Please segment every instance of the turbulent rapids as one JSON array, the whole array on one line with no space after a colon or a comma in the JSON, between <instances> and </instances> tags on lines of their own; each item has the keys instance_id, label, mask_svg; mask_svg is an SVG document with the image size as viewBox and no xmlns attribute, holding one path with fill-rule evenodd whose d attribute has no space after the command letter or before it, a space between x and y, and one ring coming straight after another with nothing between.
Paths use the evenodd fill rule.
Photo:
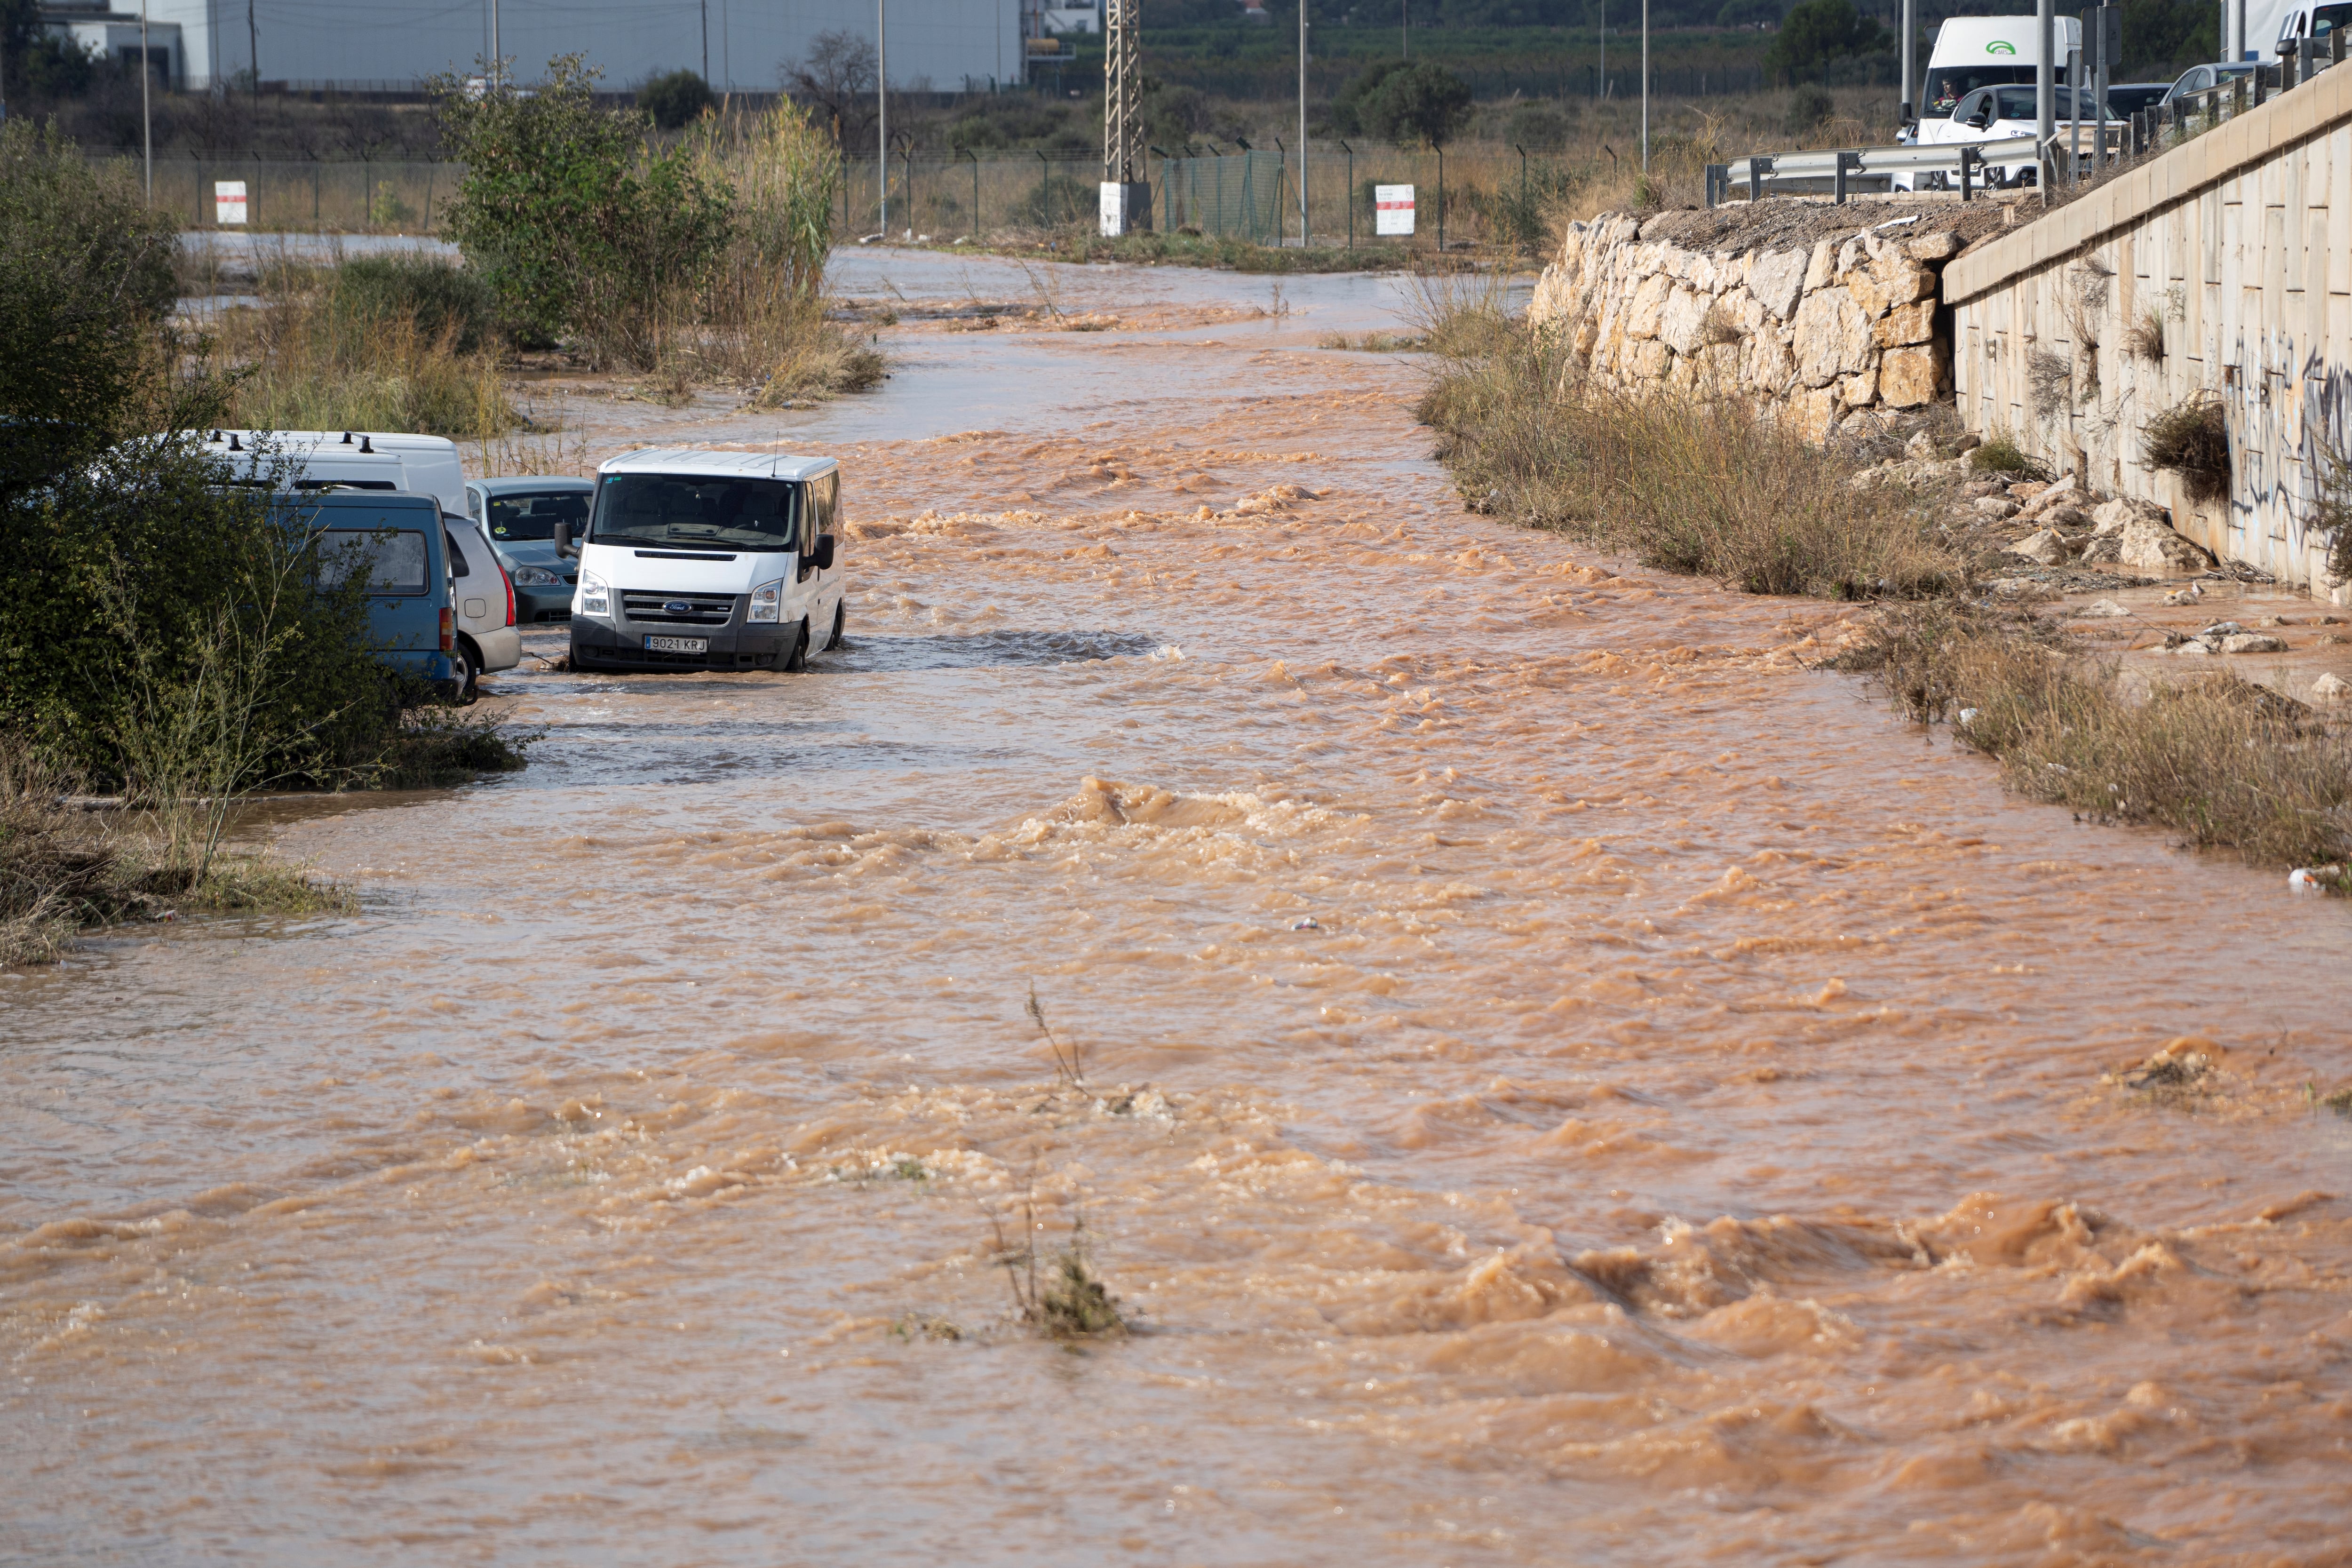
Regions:
<instances>
[{"instance_id":1,"label":"turbulent rapids","mask_svg":"<svg viewBox=\"0 0 2352 1568\"><path fill-rule=\"evenodd\" d=\"M2341 1561L2352 1510L2352 1125L2315 1099L2347 1078L2344 906L2282 898L2273 878L2004 797L1988 764L1922 739L1819 661L1849 612L1665 578L1462 512L1411 422L1411 363L1313 347L1321 333L1393 325L1389 287L1091 269L1063 287L1105 331L901 330L889 391L783 416L593 402L591 457L679 439L822 452L844 463L850 647L801 675L575 676L525 661L496 699L549 732L527 773L453 794L274 803L244 826L358 888L356 917L137 931L7 981L0 1044L0 1558L39 1562L1028 1563L2315 1563ZM1132 1331L1060 1343L1019 1322L1005 1245L1029 1226L1039 1257L1083 1256ZM845 283L942 301L1020 284L992 266L859 257Z\"/></svg>"}]
</instances>

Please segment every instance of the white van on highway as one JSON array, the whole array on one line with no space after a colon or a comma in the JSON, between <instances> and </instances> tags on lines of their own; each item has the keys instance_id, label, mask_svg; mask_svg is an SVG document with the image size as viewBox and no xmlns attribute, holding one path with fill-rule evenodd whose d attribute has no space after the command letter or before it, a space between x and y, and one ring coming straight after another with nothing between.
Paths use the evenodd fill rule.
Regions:
<instances>
[{"instance_id":1,"label":"white van on highway","mask_svg":"<svg viewBox=\"0 0 2352 1568\"><path fill-rule=\"evenodd\" d=\"M570 623L572 668L582 670L801 670L808 658L839 643L846 622L840 550L840 472L835 459L682 448L654 448L628 454L601 465L584 537L574 541L566 523L555 525L558 552L578 557L579 573Z\"/></svg>"},{"instance_id":2,"label":"white van on highway","mask_svg":"<svg viewBox=\"0 0 2352 1568\"><path fill-rule=\"evenodd\" d=\"M402 492L432 497L444 513L457 638L450 653L463 700L471 700L478 674L514 668L521 655L513 594L487 532L469 516L461 461L456 444L446 437L401 433L357 431L268 431L215 429L203 433L205 449L249 476L264 458L284 465L282 481L296 491L348 490Z\"/></svg>"},{"instance_id":3,"label":"white van on highway","mask_svg":"<svg viewBox=\"0 0 2352 1568\"><path fill-rule=\"evenodd\" d=\"M1944 145L2035 133L2031 107L2040 60L2039 26L2033 15L1953 17L1938 28L1924 83L1917 124L1902 141L1923 146ZM2068 51L2080 43L2080 19L2058 16L2053 25L2058 114L2066 119L2069 101L2066 89ZM1905 191L1948 186L1945 174L1917 175L1903 172L1893 176L1889 188ZM2036 171L2036 160L1993 167L1990 172L2000 184L2016 184ZM2010 111L2020 102L2028 102L2027 125L2020 133ZM2019 87L2026 89L2025 100L2015 97Z\"/></svg>"}]
</instances>

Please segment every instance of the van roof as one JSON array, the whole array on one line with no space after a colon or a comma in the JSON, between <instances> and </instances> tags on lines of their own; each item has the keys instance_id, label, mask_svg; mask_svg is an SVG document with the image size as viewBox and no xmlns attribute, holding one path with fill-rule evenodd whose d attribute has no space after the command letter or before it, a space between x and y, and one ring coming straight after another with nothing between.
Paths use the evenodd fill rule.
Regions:
<instances>
[{"instance_id":1,"label":"van roof","mask_svg":"<svg viewBox=\"0 0 2352 1568\"><path fill-rule=\"evenodd\" d=\"M379 452L418 451L458 455L455 441L447 437L396 432L357 430L257 430L222 428L209 428L199 433L207 446L226 447L231 436L238 437L240 446L249 446L257 437L281 451L310 453L320 447L350 447L350 455L358 456L362 443L373 449L365 456Z\"/></svg>"},{"instance_id":2,"label":"van roof","mask_svg":"<svg viewBox=\"0 0 2352 1568\"><path fill-rule=\"evenodd\" d=\"M599 467L599 475L631 473L662 473L686 476L747 477L806 481L838 468L836 458L685 447L661 447L637 450L608 460Z\"/></svg>"},{"instance_id":3,"label":"van roof","mask_svg":"<svg viewBox=\"0 0 2352 1568\"><path fill-rule=\"evenodd\" d=\"M1945 21L1936 34L1929 67L1992 62L2021 65L2039 63L2037 16L2028 14L1993 16L1955 16ZM2053 30L2062 65L2065 50L2081 40L2079 17L2054 16ZM1993 49L1995 44L2007 45L2006 48Z\"/></svg>"}]
</instances>

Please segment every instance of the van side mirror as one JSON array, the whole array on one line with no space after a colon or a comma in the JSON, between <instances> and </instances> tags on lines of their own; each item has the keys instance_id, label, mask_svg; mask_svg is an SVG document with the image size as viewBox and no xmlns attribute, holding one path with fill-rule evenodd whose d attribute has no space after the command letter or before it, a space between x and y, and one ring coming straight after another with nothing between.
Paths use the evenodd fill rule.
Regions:
<instances>
[{"instance_id":1,"label":"van side mirror","mask_svg":"<svg viewBox=\"0 0 2352 1568\"><path fill-rule=\"evenodd\" d=\"M804 563L820 571L830 570L834 564L835 559L835 535L827 533L819 535L815 548L808 553Z\"/></svg>"},{"instance_id":2,"label":"van side mirror","mask_svg":"<svg viewBox=\"0 0 2352 1568\"><path fill-rule=\"evenodd\" d=\"M567 521L558 521L552 526L552 540L557 554L561 557L570 558L577 556L578 551L572 539L571 523Z\"/></svg>"}]
</instances>

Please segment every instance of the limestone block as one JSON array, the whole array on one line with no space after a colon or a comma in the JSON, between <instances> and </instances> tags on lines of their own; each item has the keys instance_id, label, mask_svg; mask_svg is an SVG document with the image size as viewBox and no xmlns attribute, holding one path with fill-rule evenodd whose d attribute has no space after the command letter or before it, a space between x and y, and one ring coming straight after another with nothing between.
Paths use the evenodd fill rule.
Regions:
<instances>
[{"instance_id":1,"label":"limestone block","mask_svg":"<svg viewBox=\"0 0 2352 1568\"><path fill-rule=\"evenodd\" d=\"M1795 360L1782 333L1764 330L1750 335L1745 345L1744 380L1753 388L1773 397L1786 396L1795 379Z\"/></svg>"},{"instance_id":2,"label":"limestone block","mask_svg":"<svg viewBox=\"0 0 2352 1568\"><path fill-rule=\"evenodd\" d=\"M1656 336L1670 346L1678 355L1694 355L1706 345L1706 321L1712 297L1687 287L1678 287L1671 293L1662 311Z\"/></svg>"},{"instance_id":3,"label":"limestone block","mask_svg":"<svg viewBox=\"0 0 2352 1568\"><path fill-rule=\"evenodd\" d=\"M1874 322L1874 339L1882 347L1896 347L1927 342L1931 338L1931 324L1937 302L1931 299L1924 299L1892 308L1887 314Z\"/></svg>"},{"instance_id":4,"label":"limestone block","mask_svg":"<svg viewBox=\"0 0 2352 1568\"><path fill-rule=\"evenodd\" d=\"M1804 289L1807 256L1801 251L1776 251L1757 258L1748 279L1748 289L1776 318L1784 322L1791 320Z\"/></svg>"},{"instance_id":5,"label":"limestone block","mask_svg":"<svg viewBox=\"0 0 2352 1568\"><path fill-rule=\"evenodd\" d=\"M1664 272L1652 271L1636 288L1622 329L1624 336L1633 340L1654 339L1658 333L1666 302L1673 286L1672 280Z\"/></svg>"},{"instance_id":6,"label":"limestone block","mask_svg":"<svg viewBox=\"0 0 2352 1568\"><path fill-rule=\"evenodd\" d=\"M1713 343L1702 349L1696 359L1696 384L1702 391L1711 393L1727 393L1738 389L1743 360L1743 349L1739 343Z\"/></svg>"},{"instance_id":7,"label":"limestone block","mask_svg":"<svg viewBox=\"0 0 2352 1568\"><path fill-rule=\"evenodd\" d=\"M1816 391L1799 393L1790 400L1790 418L1801 439L1816 446L1824 445L1834 427L1839 404L1835 388L1825 388Z\"/></svg>"},{"instance_id":8,"label":"limestone block","mask_svg":"<svg viewBox=\"0 0 2352 1568\"><path fill-rule=\"evenodd\" d=\"M2219 651L2223 654L2281 653L2287 651L2288 646L2284 640L2274 636L2253 633L2239 633L2225 636L2219 639Z\"/></svg>"},{"instance_id":9,"label":"limestone block","mask_svg":"<svg viewBox=\"0 0 2352 1568\"><path fill-rule=\"evenodd\" d=\"M1698 371L1698 363L1695 357L1675 354L1672 357L1663 379L1664 385L1671 392L1686 395L1692 391Z\"/></svg>"},{"instance_id":10,"label":"limestone block","mask_svg":"<svg viewBox=\"0 0 2352 1568\"><path fill-rule=\"evenodd\" d=\"M1941 342L1887 349L1881 358L1879 368L1879 396L1888 406L1901 408L1920 406L1934 401L1948 379L1948 351Z\"/></svg>"},{"instance_id":11,"label":"limestone block","mask_svg":"<svg viewBox=\"0 0 2352 1568\"><path fill-rule=\"evenodd\" d=\"M2136 518L2123 527L2118 559L2123 565L2152 569L2179 568L2200 569L2210 563L2210 557L2201 547L2166 526Z\"/></svg>"},{"instance_id":12,"label":"limestone block","mask_svg":"<svg viewBox=\"0 0 2352 1568\"><path fill-rule=\"evenodd\" d=\"M2137 519L2169 526L2169 515L2164 509L2150 502L2130 498L2118 498L2103 503L2091 510L2089 515L2095 532L2101 536L2119 533L2129 521Z\"/></svg>"},{"instance_id":13,"label":"limestone block","mask_svg":"<svg viewBox=\"0 0 2352 1568\"><path fill-rule=\"evenodd\" d=\"M1878 367L1874 363L1860 373L1845 377L1840 384L1841 398L1845 405L1852 408L1865 407L1876 399L1878 389Z\"/></svg>"},{"instance_id":14,"label":"limestone block","mask_svg":"<svg viewBox=\"0 0 2352 1568\"><path fill-rule=\"evenodd\" d=\"M1663 379L1675 355L1665 343L1652 338L1629 343L1629 363L1625 373L1637 383Z\"/></svg>"},{"instance_id":15,"label":"limestone block","mask_svg":"<svg viewBox=\"0 0 2352 1568\"><path fill-rule=\"evenodd\" d=\"M1834 248L1831 241L1825 239L1816 243L1810 253L1802 285L1802 292L1809 295L1828 287L1832 280Z\"/></svg>"},{"instance_id":16,"label":"limestone block","mask_svg":"<svg viewBox=\"0 0 2352 1568\"><path fill-rule=\"evenodd\" d=\"M1958 234L1946 231L1918 237L1905 242L1902 247L1905 254L1914 259L1925 262L1941 262L1956 256L1964 245Z\"/></svg>"},{"instance_id":17,"label":"limestone block","mask_svg":"<svg viewBox=\"0 0 2352 1568\"><path fill-rule=\"evenodd\" d=\"M2046 566L2055 566L2063 564L2071 558L2072 552L2065 536L2052 528L2037 531L2010 546L2005 552L2023 557Z\"/></svg>"},{"instance_id":18,"label":"limestone block","mask_svg":"<svg viewBox=\"0 0 2352 1568\"><path fill-rule=\"evenodd\" d=\"M1823 387L1842 375L1856 374L1871 363L1876 352L1869 321L1844 289L1828 289L1807 295L1798 310L1793 343L1800 379L1808 386Z\"/></svg>"}]
</instances>

